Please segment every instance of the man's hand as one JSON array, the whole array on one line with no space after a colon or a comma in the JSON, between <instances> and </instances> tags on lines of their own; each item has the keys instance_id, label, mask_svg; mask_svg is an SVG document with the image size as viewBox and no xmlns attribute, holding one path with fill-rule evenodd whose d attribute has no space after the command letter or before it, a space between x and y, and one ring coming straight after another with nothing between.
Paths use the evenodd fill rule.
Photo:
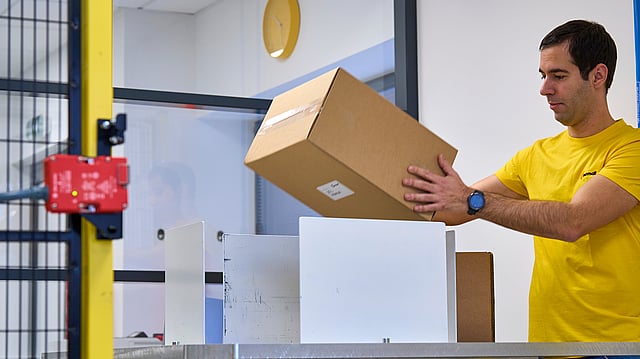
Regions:
<instances>
[{"instance_id":1,"label":"man's hand","mask_svg":"<svg viewBox=\"0 0 640 359\"><path fill-rule=\"evenodd\" d=\"M416 177L403 178L402 183L405 187L417 190L416 192L409 192L404 195L405 200L416 203L412 210L419 212L444 211L455 213L465 214L468 208L467 201L467 197L474 191L465 185L458 174L452 167L450 163L442 155L438 155L438 163L445 175L437 174L425 169L413 165L408 167L408 172Z\"/></svg>"}]
</instances>

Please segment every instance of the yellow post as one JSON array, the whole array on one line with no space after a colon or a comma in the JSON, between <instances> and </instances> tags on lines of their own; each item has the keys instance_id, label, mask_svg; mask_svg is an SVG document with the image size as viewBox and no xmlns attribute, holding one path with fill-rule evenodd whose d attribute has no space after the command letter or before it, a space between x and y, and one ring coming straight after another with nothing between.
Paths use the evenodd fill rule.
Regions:
<instances>
[{"instance_id":1,"label":"yellow post","mask_svg":"<svg viewBox=\"0 0 640 359\"><path fill-rule=\"evenodd\" d=\"M108 119L112 118L113 89L112 84L112 0L81 0L81 70L82 154L88 156L97 156L97 120L101 118ZM113 358L113 279L112 244L110 240L97 240L95 227L83 218L81 228L82 251L81 338L81 358Z\"/></svg>"}]
</instances>

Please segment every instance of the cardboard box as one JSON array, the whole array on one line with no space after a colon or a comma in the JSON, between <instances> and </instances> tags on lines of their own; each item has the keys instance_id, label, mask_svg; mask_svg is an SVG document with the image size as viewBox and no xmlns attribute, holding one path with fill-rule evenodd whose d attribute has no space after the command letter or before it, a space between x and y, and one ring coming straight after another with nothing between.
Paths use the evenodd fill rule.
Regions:
<instances>
[{"instance_id":1,"label":"cardboard box","mask_svg":"<svg viewBox=\"0 0 640 359\"><path fill-rule=\"evenodd\" d=\"M436 155L441 153L452 163L458 151L366 85L342 69L338 68L282 94L274 99L245 157L245 164L257 173L322 215L329 217L408 220L431 220L433 213L418 214L412 211L413 204L402 199L408 189L402 186L401 179L408 175L406 168L412 163L440 173Z\"/></svg>"},{"instance_id":2,"label":"cardboard box","mask_svg":"<svg viewBox=\"0 0 640 359\"><path fill-rule=\"evenodd\" d=\"M493 256L492 252L456 252L456 293L457 303L457 336L458 342L495 342L495 313Z\"/></svg>"}]
</instances>

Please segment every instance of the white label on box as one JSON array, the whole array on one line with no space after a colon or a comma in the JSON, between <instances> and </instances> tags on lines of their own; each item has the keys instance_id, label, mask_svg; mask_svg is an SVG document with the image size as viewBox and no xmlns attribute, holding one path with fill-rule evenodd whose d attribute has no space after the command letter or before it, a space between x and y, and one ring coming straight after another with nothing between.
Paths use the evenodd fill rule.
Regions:
<instances>
[{"instance_id":1,"label":"white label on box","mask_svg":"<svg viewBox=\"0 0 640 359\"><path fill-rule=\"evenodd\" d=\"M343 184L336 180L335 180L316 188L318 190L333 200L336 201L354 194L352 190Z\"/></svg>"}]
</instances>

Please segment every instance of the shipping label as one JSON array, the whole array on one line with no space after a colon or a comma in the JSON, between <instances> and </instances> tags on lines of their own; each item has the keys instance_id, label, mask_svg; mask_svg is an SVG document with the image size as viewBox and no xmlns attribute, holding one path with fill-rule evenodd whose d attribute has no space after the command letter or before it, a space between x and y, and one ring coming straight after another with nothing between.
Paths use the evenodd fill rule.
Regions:
<instances>
[{"instance_id":1,"label":"shipping label","mask_svg":"<svg viewBox=\"0 0 640 359\"><path fill-rule=\"evenodd\" d=\"M336 180L332 181L316 188L318 190L333 200L336 201L354 194L354 192L349 188L347 186Z\"/></svg>"}]
</instances>

